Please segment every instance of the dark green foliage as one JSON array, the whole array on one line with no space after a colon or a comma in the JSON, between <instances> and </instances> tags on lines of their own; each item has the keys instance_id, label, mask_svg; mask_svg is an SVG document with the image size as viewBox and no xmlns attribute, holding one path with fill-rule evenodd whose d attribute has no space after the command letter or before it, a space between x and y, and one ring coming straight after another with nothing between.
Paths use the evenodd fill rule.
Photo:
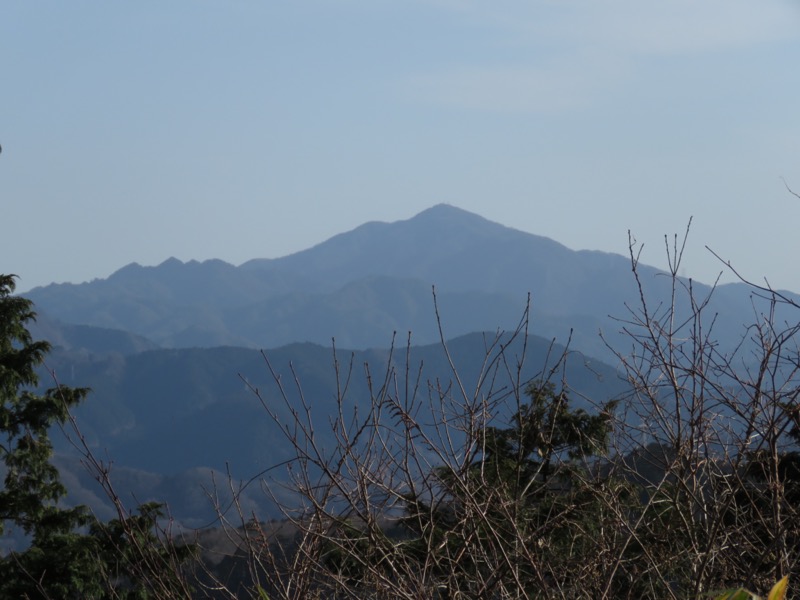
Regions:
<instances>
[{"instance_id":1,"label":"dark green foliage","mask_svg":"<svg viewBox=\"0 0 800 600\"><path fill-rule=\"evenodd\" d=\"M559 459L575 460L597 454L605 450L609 431L609 413L590 415L582 409L571 409L566 391L556 392L555 387L552 383L533 382L526 388L525 393L529 400L513 418L511 428L504 429L488 428L485 433L484 456L482 462L472 467L484 469L488 466L497 479L496 483L503 486L513 486L510 491L517 496L532 488L531 483L538 480L546 483L551 474L553 461Z\"/></svg>"},{"instance_id":2,"label":"dark green foliage","mask_svg":"<svg viewBox=\"0 0 800 600\"><path fill-rule=\"evenodd\" d=\"M189 549L177 549L170 544L163 544L157 534L157 519L162 515L158 503L141 506L139 516L130 516L104 524L98 523L84 507L63 508L57 503L66 493L57 470L50 462L53 451L48 432L54 425L63 425L69 418L69 410L85 398L88 390L58 387L36 395L32 390L39 382L35 371L50 348L46 342L32 340L27 326L35 317L30 300L11 295L15 289L14 276L0 275L0 445L0 459L3 463L5 475L0 495L0 536L13 527L25 534L29 542L27 548L0 556L0 598L90 598L123 597L133 598L162 597L181 589L180 571L175 568L188 553Z\"/></svg>"},{"instance_id":3,"label":"dark green foliage","mask_svg":"<svg viewBox=\"0 0 800 600\"><path fill-rule=\"evenodd\" d=\"M11 525L30 536L30 547L25 551L0 557L0 597L16 597L48 595L54 597L96 596L98 588L94 540L72 532L89 524L90 518L83 508L61 509L56 504L66 491L60 482L57 470L50 462L52 447L47 433L51 426L67 421L69 409L85 397L87 390L61 388L48 390L44 395L36 395L29 390L39 382L34 368L41 364L49 346L46 342L32 340L27 326L35 317L29 300L11 295L15 288L13 276L0 275L0 435L0 456L6 471L0 498L0 535Z\"/></svg>"},{"instance_id":4,"label":"dark green foliage","mask_svg":"<svg viewBox=\"0 0 800 600\"><path fill-rule=\"evenodd\" d=\"M106 524L94 522L89 533L96 543L97 553L103 564L105 580L112 582L116 596L130 600L143 600L149 598L174 597L185 597L187 589L180 567L195 555L195 548L190 545L176 545L162 542L158 536L158 520L164 516L163 505L153 502L139 505L138 515L131 515L123 519L115 519Z\"/></svg>"},{"instance_id":5,"label":"dark green foliage","mask_svg":"<svg viewBox=\"0 0 800 600\"><path fill-rule=\"evenodd\" d=\"M433 562L450 593L501 597L509 589L545 590L549 581L562 588L568 578L571 561L580 561L583 552L596 552L593 530L603 527L602 506L591 486L607 483L594 471L591 458L604 453L611 427L609 404L600 414L590 415L584 410L571 408L568 395L551 384L537 381L526 387L527 401L513 417L509 428L486 427L478 444L481 450L464 473L442 466L435 473L443 492L432 502L408 495L405 524L417 538L405 546L420 561ZM431 561L431 549L440 554ZM544 562L553 566L542 569Z\"/></svg>"},{"instance_id":6,"label":"dark green foliage","mask_svg":"<svg viewBox=\"0 0 800 600\"><path fill-rule=\"evenodd\" d=\"M69 409L85 397L87 390L62 388L50 390L43 395L35 395L29 390L39 382L34 368L41 364L49 346L45 341L33 342L26 326L35 317L29 300L11 296L15 286L13 276L0 275L0 435L0 458L7 468L3 488L0 492L0 535L4 531L6 522L12 522L28 534L40 533L39 526L44 521L49 529L68 530L72 522L80 521L79 516L54 512L52 505L66 492L59 481L57 470L49 462L52 448L47 431L53 424L66 422Z\"/></svg>"},{"instance_id":7,"label":"dark green foliage","mask_svg":"<svg viewBox=\"0 0 800 600\"><path fill-rule=\"evenodd\" d=\"M87 390L62 388L50 390L43 395L35 395L29 390L39 382L34 368L41 364L50 345L42 341L33 342L25 325L35 317L29 300L9 295L14 291L13 276L0 275L0 430L2 437L0 456L6 468L3 488L0 492L0 534L9 521L35 537L51 531L68 531L74 523L85 524L81 511L59 511L52 506L66 491L59 482L58 471L48 462L53 451L47 431L54 424L62 424L67 420L69 408L82 400Z\"/></svg>"}]
</instances>

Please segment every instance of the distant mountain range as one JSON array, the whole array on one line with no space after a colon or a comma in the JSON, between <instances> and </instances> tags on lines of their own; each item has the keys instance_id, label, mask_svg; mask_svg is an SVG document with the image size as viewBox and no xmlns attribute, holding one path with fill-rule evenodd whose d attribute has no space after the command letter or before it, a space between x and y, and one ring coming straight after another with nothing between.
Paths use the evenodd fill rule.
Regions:
<instances>
[{"instance_id":1,"label":"distant mountain range","mask_svg":"<svg viewBox=\"0 0 800 600\"><path fill-rule=\"evenodd\" d=\"M305 393L323 419L335 409L335 377L331 347L334 338L340 357L381 372L404 365L389 362L389 345L405 346L410 334L412 367L424 364L421 381L448 382L454 377L439 344L441 334L448 340L461 375L475 386L487 339L517 326L531 297L526 380L539 375L550 353L562 351L550 341L572 339L567 381L578 397L600 403L619 394L625 385L618 375L607 342L623 350L630 341L620 334L621 322L608 316L629 317L639 298L628 257L598 252L573 251L549 239L508 228L449 205L437 205L407 220L393 223L368 223L301 252L278 259L254 259L237 267L218 260L182 262L172 258L153 268L130 264L107 278L82 284L53 284L27 292L41 316L33 333L57 347L46 363L61 383L94 389L88 401L76 411L80 427L94 451L113 460L120 490L139 501L165 499L179 518L195 525L214 517L203 491L229 471L236 479L248 479L288 458L288 448L244 380L274 397L275 390L258 349L263 348L289 381L298 372ZM740 341L761 308L746 285L734 284L716 288L709 307L720 349ZM110 512L66 443L61 443L59 463L76 502L90 501L99 513ZM653 308L670 296L672 280L654 267L640 266L639 274ZM364 377L355 377L348 393L355 407L371 401ZM248 488L246 505L254 510L268 511L262 494ZM712 288L693 282L694 295L704 299ZM681 304L682 316L690 315L690 305ZM434 308L434 288L440 323Z\"/></svg>"},{"instance_id":2,"label":"distant mountain range","mask_svg":"<svg viewBox=\"0 0 800 600\"><path fill-rule=\"evenodd\" d=\"M621 344L619 323L608 317L628 317L626 305L638 299L629 257L599 252L570 250L552 240L506 227L452 206L439 204L405 221L390 223L370 222L301 252L277 259L254 259L237 267L218 260L182 262L172 258L153 268L130 264L104 279L82 284L57 284L36 288L26 294L43 314L62 323L121 330L167 348L208 347L227 345L255 348L275 348L298 341L329 345L334 338L340 346L358 349L387 346L394 331L402 337L412 331L414 343L427 344L439 339L431 289L435 287L445 333L448 338L476 331L514 328L531 293L532 333L565 341L572 331L573 348L609 360L612 356L597 333L602 330L609 341ZM731 283L717 288L710 312L720 313L717 328L724 343L738 342L754 315L748 286ZM642 265L639 273L654 304L669 296L671 282L660 270ZM711 288L694 282L696 296L705 297Z\"/></svg>"}]
</instances>

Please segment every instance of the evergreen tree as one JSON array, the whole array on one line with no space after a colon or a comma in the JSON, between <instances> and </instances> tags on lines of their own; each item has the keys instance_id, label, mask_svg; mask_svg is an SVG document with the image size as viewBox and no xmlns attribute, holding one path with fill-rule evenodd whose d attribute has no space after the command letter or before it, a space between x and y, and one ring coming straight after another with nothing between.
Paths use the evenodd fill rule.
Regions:
<instances>
[{"instance_id":1,"label":"evergreen tree","mask_svg":"<svg viewBox=\"0 0 800 600\"><path fill-rule=\"evenodd\" d=\"M473 596L502 597L511 589L539 590L544 596L550 582L563 580L571 564L581 560L581 553L597 551L591 530L602 525L599 506L590 483L604 480L599 474L593 474L588 458L604 453L611 427L610 416L612 404L596 415L571 407L567 393L539 380L525 388L527 401L513 417L508 428L487 427L478 446L482 449L464 473L440 466L435 473L444 493L431 501L408 496L405 523L417 540L407 546L423 561L433 548L444 556L433 561L442 565L440 576L446 581L447 596L457 593ZM543 580L541 562L554 566L551 575ZM539 559L543 552L548 556L544 562Z\"/></svg>"},{"instance_id":2,"label":"evergreen tree","mask_svg":"<svg viewBox=\"0 0 800 600\"><path fill-rule=\"evenodd\" d=\"M85 398L87 390L60 387L37 395L33 390L38 383L36 371L50 347L46 341L33 341L27 326L35 317L30 300L12 295L15 288L14 275L0 275L0 437L0 458L5 468L3 487L0 491L0 536L13 527L30 538L30 546L23 552L13 552L0 558L0 594L4 597L74 597L80 595L97 596L93 540L73 532L89 524L90 517L84 507L68 509L58 507L58 502L66 493L57 470L49 461L53 451L48 431L53 425L62 424L68 419L69 409Z\"/></svg>"},{"instance_id":3,"label":"evergreen tree","mask_svg":"<svg viewBox=\"0 0 800 600\"><path fill-rule=\"evenodd\" d=\"M5 473L0 495L0 538L13 532L29 541L27 548L0 556L0 598L136 598L181 596L185 588L177 566L191 552L188 547L178 548L161 540L156 533L157 519L161 514L159 504L147 504L140 508L140 515L124 517L106 524L98 523L85 507L63 508L58 503L67 494L51 461L53 449L48 433L53 426L65 424L69 417L69 410L85 398L89 390L59 386L40 394L34 391L38 383L37 370L51 346L45 341L33 341L27 325L35 319L31 301L13 294L15 288L14 275L0 275L0 460Z\"/></svg>"}]
</instances>

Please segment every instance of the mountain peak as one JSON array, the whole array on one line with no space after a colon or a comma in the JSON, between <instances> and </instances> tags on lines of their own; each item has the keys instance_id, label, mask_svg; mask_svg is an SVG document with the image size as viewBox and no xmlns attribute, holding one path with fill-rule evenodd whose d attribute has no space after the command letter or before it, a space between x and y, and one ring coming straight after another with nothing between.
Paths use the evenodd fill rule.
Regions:
<instances>
[{"instance_id":1,"label":"mountain peak","mask_svg":"<svg viewBox=\"0 0 800 600\"><path fill-rule=\"evenodd\" d=\"M439 220L446 220L451 221L456 219L463 220L468 219L485 223L491 222L477 214L448 203L440 203L420 212L410 219L410 221L434 219Z\"/></svg>"},{"instance_id":2,"label":"mountain peak","mask_svg":"<svg viewBox=\"0 0 800 600\"><path fill-rule=\"evenodd\" d=\"M184 266L184 263L180 260L174 257L169 257L158 265L156 268L161 269L178 268Z\"/></svg>"},{"instance_id":3,"label":"mountain peak","mask_svg":"<svg viewBox=\"0 0 800 600\"><path fill-rule=\"evenodd\" d=\"M458 214L475 214L448 203L438 203L420 212L415 216L445 214L449 215Z\"/></svg>"},{"instance_id":4,"label":"mountain peak","mask_svg":"<svg viewBox=\"0 0 800 600\"><path fill-rule=\"evenodd\" d=\"M422 211L409 219L388 225L397 229L405 234L407 230L411 229L415 232L424 236L464 238L470 236L477 236L483 239L511 236L515 238L520 235L534 237L486 218L480 215L447 203L440 203Z\"/></svg>"}]
</instances>

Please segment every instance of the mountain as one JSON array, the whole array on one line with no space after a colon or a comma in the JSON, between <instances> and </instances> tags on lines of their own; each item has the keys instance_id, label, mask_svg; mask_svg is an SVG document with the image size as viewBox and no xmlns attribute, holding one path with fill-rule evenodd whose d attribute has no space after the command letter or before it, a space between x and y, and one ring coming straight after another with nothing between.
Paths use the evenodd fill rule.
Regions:
<instances>
[{"instance_id":1,"label":"mountain","mask_svg":"<svg viewBox=\"0 0 800 600\"><path fill-rule=\"evenodd\" d=\"M293 456L282 427L292 423L292 410L300 408L303 397L311 408L319 448L337 445L328 421L339 409L339 399L345 411L367 415L384 385L389 393L412 397L423 412L437 389L457 391L455 374L441 344L362 351L328 348L310 343L289 345L265 353L276 375L272 375L260 351L234 347L153 350L129 355L90 356L57 348L48 359L48 367L65 375L59 379L63 385L91 385L92 393L74 412L76 424L93 455L112 464L112 481L126 500L160 499L168 502L174 515L187 524L214 520L213 506L204 491L216 485L226 490L228 473L235 483L256 477L281 483L288 475L282 463ZM566 349L537 336L499 337L506 345L501 353L499 344L486 354L497 334L475 333L449 341L447 347L463 388L480 399L504 394L517 385L505 368L521 362L520 382L546 377ZM621 394L625 384L612 367L571 352L554 376L557 382L564 373L577 407L593 408ZM59 465L70 478L73 501L86 502L103 513L110 510L107 501L77 460L73 445L58 437ZM273 509L256 486L246 500L264 515ZM512 402L496 414L502 423L507 423L515 406ZM265 404L279 421L269 417ZM285 384L281 393L276 376Z\"/></svg>"},{"instance_id":2,"label":"mountain","mask_svg":"<svg viewBox=\"0 0 800 600\"><path fill-rule=\"evenodd\" d=\"M64 323L126 331L164 347L210 347L224 345L271 349L294 341L329 344L333 337L346 346L362 349L386 345L395 331L402 337L410 330L416 343L431 343L439 338L432 293L434 285L447 337L479 330L509 329L518 322L531 293L532 332L565 341L571 334L573 346L590 355L613 359L598 331L615 346L626 341L618 335L621 325L608 316L628 318L627 305L639 298L628 257L600 252L571 250L547 238L506 227L450 205L439 204L407 220L392 223L370 222L298 253L275 259L254 259L238 267L217 260L182 262L172 258L153 268L130 264L105 279L82 284L56 284L33 289L27 294L39 310ZM733 283L717 289L709 311L720 314L716 329L725 344L737 344L754 316L749 287ZM672 281L659 270L640 264L639 275L653 306L670 297ZM693 281L693 288L698 297L706 297L712 288ZM688 303L682 315L691 314Z\"/></svg>"},{"instance_id":3,"label":"mountain","mask_svg":"<svg viewBox=\"0 0 800 600\"><path fill-rule=\"evenodd\" d=\"M424 211L408 220L391 223L371 222L334 237L310 249L276 260L252 260L242 265L246 271L293 276L295 289L324 292L336 290L345 282L376 275L407 279L418 279L446 290L458 291L513 292L525 294L530 289L521 281L526 276L516 269L521 259L529 261L529 274L545 274L547 262L568 260L571 251L551 240L503 226L453 206L441 204Z\"/></svg>"},{"instance_id":4,"label":"mountain","mask_svg":"<svg viewBox=\"0 0 800 600\"><path fill-rule=\"evenodd\" d=\"M66 324L51 318L40 311L29 329L34 339L48 341L53 347L74 351L82 351L92 355L102 356L118 353L126 355L157 349L158 345L144 337L121 330L85 325L76 325Z\"/></svg>"},{"instance_id":5,"label":"mountain","mask_svg":"<svg viewBox=\"0 0 800 600\"><path fill-rule=\"evenodd\" d=\"M260 351L242 348L224 347L154 350L128 356L117 355L90 358L65 351L54 351L47 364L63 374L62 385L91 385L92 395L74 411L87 442L128 466L174 474L193 467L206 466L221 470L231 465L240 476L249 476L279 460L263 447L263 440L275 440L277 434L251 388L258 388L275 407L281 404L276 384ZM371 406L372 399L362 370L366 364L374 374L384 374L390 369L404 374L407 366L425 382L451 382L453 374L439 343L407 349L400 342L393 358L388 348L364 351L339 349L335 355L342 369L351 364L356 370L351 379L347 397L352 405ZM293 344L266 352L271 363L287 382L294 379L293 369L309 402L326 418L335 408L336 375L333 350L316 344ZM584 397L607 399L624 388L613 368L573 352L570 359L569 385ZM476 388L485 353L487 334L474 333L451 340L447 345L466 387ZM525 380L539 376L550 355L558 357L564 348L540 337L528 336L527 360L522 375ZM522 353L522 346L516 344L506 351L509 356Z\"/></svg>"},{"instance_id":6,"label":"mountain","mask_svg":"<svg viewBox=\"0 0 800 600\"><path fill-rule=\"evenodd\" d=\"M523 349L518 345L509 347L510 362L492 362L507 391L541 374L564 349L550 341L572 339L565 379L579 402L600 403L619 395L625 386L613 368L615 356L604 343L623 349L631 343L619 333L627 320L636 321L639 294L628 257L598 252L573 251L549 239L508 228L452 206L438 205L407 220L393 223L367 223L306 250L282 258L252 260L237 267L218 260L184 263L172 258L155 267L128 265L108 278L78 285L64 284L36 288L28 293L41 317L33 335L54 343L46 365L60 383L94 390L75 415L85 440L98 456L112 460L123 491L139 500L166 499L186 522L199 523L214 517L201 489L211 490L230 474L237 483L268 471L270 479L285 476L285 470L273 468L291 455L283 430L266 412L267 407L284 423L291 413L257 348L265 348L295 409L302 393L319 423L320 445L337 443L325 426L339 408L335 390L346 386L346 410L370 410L375 389L389 372L397 394L412 388L435 399L438 389L456 389L454 374L439 342L443 335L467 390L498 380L480 377L486 345L500 331L514 331L524 313L530 293L530 335L527 339L528 360L519 381L509 381L501 366L512 368ZM740 341L752 321L771 308L740 283L716 288L707 309L720 352ZM97 511L111 510L78 466L72 445L60 443L60 467L74 485L77 496L98 502ZM647 300L654 310L671 297L673 280L657 269L640 265L638 273ZM712 287L679 279L678 286L691 286L696 298L704 301ZM242 496L242 502L266 515L263 494ZM675 322L689 317L695 308L681 299ZM779 312L776 323L792 318ZM373 379L363 377L367 364ZM264 405L251 390L259 389Z\"/></svg>"},{"instance_id":7,"label":"mountain","mask_svg":"<svg viewBox=\"0 0 800 600\"><path fill-rule=\"evenodd\" d=\"M528 292L533 292L533 309L538 318L534 330L550 337L565 337L571 325L582 323L592 339L609 309L621 307L617 298L630 287L627 261L621 257L596 253L575 253L549 239L510 229L449 205L438 205L402 222L366 224L302 252L277 259L252 260L238 267L216 260L184 263L172 258L153 268L130 264L105 279L82 284L56 284L32 290L26 295L35 302L38 310L64 323L127 331L165 347L219 346L275 347L298 340L327 344L333 338L357 348L385 345L394 332L412 331L418 343L431 343L440 337L433 308L432 286L436 286L449 337L474 331L513 327L523 312ZM596 339L586 342L600 347Z\"/></svg>"}]
</instances>

